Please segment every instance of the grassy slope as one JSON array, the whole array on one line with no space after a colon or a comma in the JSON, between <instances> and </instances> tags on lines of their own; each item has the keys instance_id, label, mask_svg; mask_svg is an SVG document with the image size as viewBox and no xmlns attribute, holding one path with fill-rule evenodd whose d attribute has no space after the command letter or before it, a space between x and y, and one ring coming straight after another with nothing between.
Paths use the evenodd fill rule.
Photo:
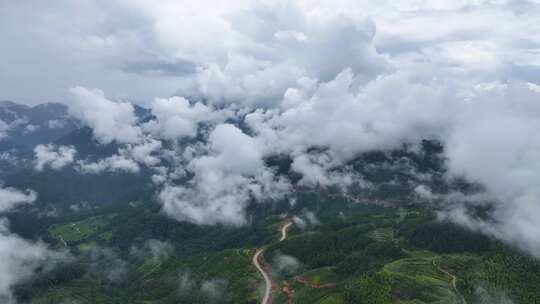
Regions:
<instances>
[{"instance_id":1,"label":"grassy slope","mask_svg":"<svg viewBox=\"0 0 540 304\"><path fill-rule=\"evenodd\" d=\"M115 216L114 214L92 217L91 217L81 221L65 223L60 225L52 225L48 230L51 236L58 241L58 245L61 246L69 245L81 242L98 235L105 239L110 239L112 236L109 231L104 231L104 230Z\"/></svg>"}]
</instances>

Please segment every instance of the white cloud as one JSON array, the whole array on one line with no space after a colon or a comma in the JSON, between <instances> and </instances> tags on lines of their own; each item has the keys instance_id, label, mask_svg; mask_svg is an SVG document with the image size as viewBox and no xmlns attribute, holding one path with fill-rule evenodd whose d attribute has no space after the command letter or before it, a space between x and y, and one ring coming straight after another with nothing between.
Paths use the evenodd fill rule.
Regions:
<instances>
[{"instance_id":1,"label":"white cloud","mask_svg":"<svg viewBox=\"0 0 540 304\"><path fill-rule=\"evenodd\" d=\"M336 163L328 153L308 153L304 154L301 154L293 158L293 161L291 165L291 170L295 172L299 173L303 176L298 183L302 186L324 186L336 185L341 187L345 187L351 185L353 181L360 178L353 173L346 170L335 171L331 169L339 168L343 163Z\"/></svg>"},{"instance_id":2,"label":"white cloud","mask_svg":"<svg viewBox=\"0 0 540 304\"><path fill-rule=\"evenodd\" d=\"M9 110L3 110L13 116L15 116L11 119L6 119L6 121L0 119L0 140L7 138L11 135L12 132L23 126L25 128L22 130L23 134L27 134L37 130L37 126L27 124L28 122L26 117L21 117L16 113Z\"/></svg>"},{"instance_id":3,"label":"white cloud","mask_svg":"<svg viewBox=\"0 0 540 304\"><path fill-rule=\"evenodd\" d=\"M12 287L20 281L28 278L32 275L33 271L47 256L47 249L45 245L41 243L31 243L9 232L6 221L3 217L0 221L0 259L3 261L0 264L0 301L3 303L16 303L12 291Z\"/></svg>"},{"instance_id":4,"label":"white cloud","mask_svg":"<svg viewBox=\"0 0 540 304\"><path fill-rule=\"evenodd\" d=\"M83 173L98 174L104 172L118 172L137 173L140 171L141 165L153 168L158 165L161 161L159 153L162 147L162 142L148 137L146 137L136 144L128 144L119 149L117 154L94 161L82 160L77 161L77 169Z\"/></svg>"},{"instance_id":5,"label":"white cloud","mask_svg":"<svg viewBox=\"0 0 540 304\"><path fill-rule=\"evenodd\" d=\"M106 144L115 141L119 143L133 143L139 141L141 136L141 130L135 125L137 120L134 111L133 104L126 102L115 102L107 99L102 91L96 89L90 90L83 87L75 87L70 89L73 98L67 105L71 115L93 129L95 138L102 143Z\"/></svg>"},{"instance_id":6,"label":"white cloud","mask_svg":"<svg viewBox=\"0 0 540 304\"><path fill-rule=\"evenodd\" d=\"M2 120L0 120L0 139L6 138L8 135L11 128L9 124Z\"/></svg>"},{"instance_id":7,"label":"white cloud","mask_svg":"<svg viewBox=\"0 0 540 304\"><path fill-rule=\"evenodd\" d=\"M138 163L143 164L147 166L154 166L158 165L161 161L159 157L156 153L158 153L162 147L161 141L150 138L146 138L143 142L134 145L130 145L120 150L120 154L126 155Z\"/></svg>"},{"instance_id":8,"label":"white cloud","mask_svg":"<svg viewBox=\"0 0 540 304\"><path fill-rule=\"evenodd\" d=\"M53 129L63 128L64 127L66 122L63 120L49 120L47 124L48 126L48 128Z\"/></svg>"},{"instance_id":9,"label":"white cloud","mask_svg":"<svg viewBox=\"0 0 540 304\"><path fill-rule=\"evenodd\" d=\"M293 221L297 227L298 225L298 227L303 230L307 228L308 225L305 220L300 217L296 216L294 216L293 219Z\"/></svg>"},{"instance_id":10,"label":"white cloud","mask_svg":"<svg viewBox=\"0 0 540 304\"><path fill-rule=\"evenodd\" d=\"M310 225L315 226L320 225L320 222L314 213L310 211L306 211L305 214L306 219L309 221Z\"/></svg>"},{"instance_id":11,"label":"white cloud","mask_svg":"<svg viewBox=\"0 0 540 304\"><path fill-rule=\"evenodd\" d=\"M119 172L138 173L141 167L133 160L123 155L114 155L109 157L99 160L95 162L82 161L78 161L77 164L78 165L77 169L83 173L92 174L97 174L108 171L109 172Z\"/></svg>"},{"instance_id":12,"label":"white cloud","mask_svg":"<svg viewBox=\"0 0 540 304\"><path fill-rule=\"evenodd\" d=\"M213 155L200 157L192 162L193 169L196 171L205 171L208 169L213 169L234 174L244 174L248 175L253 174L262 166L262 153L259 145L255 139L245 134L238 128L230 124L221 124L216 127L209 136L210 149L215 153Z\"/></svg>"},{"instance_id":13,"label":"white cloud","mask_svg":"<svg viewBox=\"0 0 540 304\"><path fill-rule=\"evenodd\" d=\"M18 190L14 188L7 187L7 188L0 187L0 212L7 211L21 204L29 204L34 202L37 198L37 193L31 190L26 190L25 192Z\"/></svg>"},{"instance_id":14,"label":"white cloud","mask_svg":"<svg viewBox=\"0 0 540 304\"><path fill-rule=\"evenodd\" d=\"M540 211L540 166L538 161L540 157L540 141L533 130L540 130L540 104L536 101L540 100L540 94L523 83L509 83L509 84L486 91L471 100L470 105L459 118L446 144L447 154L452 173L464 175L469 179L484 184L492 198L497 203L494 215L497 224L475 223L473 219L465 218L473 226L489 225L480 228L511 243L516 243L537 256L540 249L540 242L537 237L540 232L540 225L536 218Z\"/></svg>"},{"instance_id":15,"label":"white cloud","mask_svg":"<svg viewBox=\"0 0 540 304\"><path fill-rule=\"evenodd\" d=\"M303 77L329 80L345 68L351 68L355 73L359 81L371 79L387 69L388 65L385 58L377 53L372 42L376 28L371 20L359 18L352 18L346 15L324 16L326 18L312 17L291 1L289 2L255 4L248 9L231 14L228 19L233 35L238 36L238 44L228 52L225 63L214 62L200 69L192 88L183 92L189 95L202 96L215 103L230 102L239 102L256 106L276 106L287 89Z\"/></svg>"},{"instance_id":16,"label":"white cloud","mask_svg":"<svg viewBox=\"0 0 540 304\"><path fill-rule=\"evenodd\" d=\"M98 174L106 171L113 172L121 172L138 173L140 169L140 165L151 167L158 165L161 161L158 153L162 146L161 141L150 138L146 138L137 144L129 144L119 149L117 154L96 161L80 160L75 160L76 151L73 147L48 145L38 145L34 150L35 155L34 166L36 170L41 171L48 167L54 170L60 169L74 163L77 170L84 173Z\"/></svg>"},{"instance_id":17,"label":"white cloud","mask_svg":"<svg viewBox=\"0 0 540 304\"><path fill-rule=\"evenodd\" d=\"M265 112L261 111L247 115L246 120L253 129L269 142L278 140L281 145L272 145L285 152L299 153L311 147L329 148L332 155L329 160L338 164L349 159L359 153L376 149L385 149L399 146L404 142L416 142L419 138L442 134L451 123L452 114L456 105L452 105L451 95L435 83L429 85L412 81L407 74L397 73L381 77L371 81L357 91L353 88L354 75L351 70L346 69L329 82L318 84L315 88L294 89L295 101L293 105L281 112L273 111Z\"/></svg>"},{"instance_id":18,"label":"white cloud","mask_svg":"<svg viewBox=\"0 0 540 304\"><path fill-rule=\"evenodd\" d=\"M263 155L258 143L235 126L228 124L221 124L216 127L209 136L210 155L203 155L192 159L189 163L188 168L194 175L193 179L185 186L166 185L160 193L159 198L168 214L178 219L193 222L199 224L215 224L220 223L234 225L246 224L245 209L251 197L259 199L270 199L282 196L289 188L288 182L274 178L273 173L264 168L262 159Z\"/></svg>"},{"instance_id":19,"label":"white cloud","mask_svg":"<svg viewBox=\"0 0 540 304\"><path fill-rule=\"evenodd\" d=\"M274 257L272 263L272 270L275 275L281 276L294 274L302 265L299 260L292 256L283 254L279 254Z\"/></svg>"},{"instance_id":20,"label":"white cloud","mask_svg":"<svg viewBox=\"0 0 540 304\"><path fill-rule=\"evenodd\" d=\"M6 71L0 77L7 98L42 102L45 95L48 100L69 100L62 91L78 83L88 87L100 87L114 97L142 101L157 96L170 96L178 87L194 89L214 99L239 97L253 104L270 104L302 75L327 81L348 66L367 77L375 76L387 65L380 62L388 61L400 67L432 65L433 75L444 76L447 72L491 78L522 77L528 67L538 68L538 1L374 1L360 0L238 1L204 0L196 2L161 0L74 2L62 0L51 6L32 0L26 3L13 2L4 4L0 26L2 36L10 40L10 44L2 46ZM37 50L25 47L27 39L40 42L41 48ZM472 51L464 61L461 53L453 55L457 49ZM467 71L476 71L480 63L482 76ZM538 72L531 76L538 80ZM25 89L29 84L34 90Z\"/></svg>"},{"instance_id":21,"label":"white cloud","mask_svg":"<svg viewBox=\"0 0 540 304\"><path fill-rule=\"evenodd\" d=\"M145 130L162 138L172 140L180 139L185 137L192 138L196 136L199 123L204 122L219 121L224 120L225 116L220 112L200 102L192 104L183 97L174 97L167 99L156 98L150 106L155 119L142 126Z\"/></svg>"},{"instance_id":22,"label":"white cloud","mask_svg":"<svg viewBox=\"0 0 540 304\"><path fill-rule=\"evenodd\" d=\"M47 145L38 145L34 148L35 164L34 168L38 171L44 170L47 166L54 170L58 170L74 162L76 152L75 148L66 146L56 146L49 144Z\"/></svg>"},{"instance_id":23,"label":"white cloud","mask_svg":"<svg viewBox=\"0 0 540 304\"><path fill-rule=\"evenodd\" d=\"M27 124L24 129L23 134L30 134L40 129L40 126L35 125L31 124Z\"/></svg>"},{"instance_id":24,"label":"white cloud","mask_svg":"<svg viewBox=\"0 0 540 304\"><path fill-rule=\"evenodd\" d=\"M17 283L30 277L36 267L48 257L49 253L46 246L42 243L38 242L36 243L25 240L14 234L9 231L9 224L7 219L2 217L0 220L0 259L3 263L0 263L0 301L3 303L16 303L12 291L12 287ZM38 195L33 191L29 190L23 192L13 188L0 188L0 212L4 212L14 208L20 204L28 204L34 202Z\"/></svg>"},{"instance_id":25,"label":"white cloud","mask_svg":"<svg viewBox=\"0 0 540 304\"><path fill-rule=\"evenodd\" d=\"M146 241L145 246L154 260L160 260L168 257L174 253L174 246L170 243L153 239Z\"/></svg>"}]
</instances>

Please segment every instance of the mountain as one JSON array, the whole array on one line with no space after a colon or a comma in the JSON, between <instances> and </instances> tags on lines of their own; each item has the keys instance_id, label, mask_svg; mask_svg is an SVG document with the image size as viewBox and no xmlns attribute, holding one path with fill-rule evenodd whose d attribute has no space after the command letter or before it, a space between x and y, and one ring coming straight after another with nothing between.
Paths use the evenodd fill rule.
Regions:
<instances>
[{"instance_id":1,"label":"mountain","mask_svg":"<svg viewBox=\"0 0 540 304\"><path fill-rule=\"evenodd\" d=\"M51 170L35 171L34 166L34 147L39 144L51 144L75 147L77 159L96 160L110 156L117 152L119 147L116 143L102 144L95 140L92 129L85 126L81 126L79 122L69 116L68 109L65 105L57 103L50 103L38 105L33 107L3 100L0 104L0 126L4 125L4 136L0 141L0 180L3 186L25 189L32 189L39 194L39 199L35 205L63 208L81 202L89 202L96 205L110 204L119 201L124 201L135 194L146 190L149 184L148 174L143 168L139 174L119 172L106 172L99 174L82 174L70 166L59 170ZM141 107L135 106L136 113L140 120L149 117L149 110Z\"/></svg>"},{"instance_id":2,"label":"mountain","mask_svg":"<svg viewBox=\"0 0 540 304\"><path fill-rule=\"evenodd\" d=\"M75 119L69 116L68 109L66 105L58 103L47 103L34 106L29 106L9 101L0 101L0 152L11 150L23 151L32 150L36 145L41 144L55 143L62 145L72 145L85 155L89 155L99 151L110 154L110 152L117 147L113 145L102 146L94 140L91 129L83 126ZM134 105L134 112L140 121L148 120L151 114L149 109ZM86 152L86 148L91 150Z\"/></svg>"},{"instance_id":3,"label":"mountain","mask_svg":"<svg viewBox=\"0 0 540 304\"><path fill-rule=\"evenodd\" d=\"M43 144L52 142L78 129L80 125L73 118L69 117L66 106L58 103L50 103L37 105L33 107L16 103L9 101L2 101L0 104L0 151L14 150L25 150L32 149L38 144Z\"/></svg>"}]
</instances>

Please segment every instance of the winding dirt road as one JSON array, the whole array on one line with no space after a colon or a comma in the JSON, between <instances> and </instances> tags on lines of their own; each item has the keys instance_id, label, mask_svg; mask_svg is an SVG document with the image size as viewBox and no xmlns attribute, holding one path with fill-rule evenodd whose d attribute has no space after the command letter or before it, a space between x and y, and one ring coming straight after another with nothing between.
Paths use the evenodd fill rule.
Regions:
<instances>
[{"instance_id":1,"label":"winding dirt road","mask_svg":"<svg viewBox=\"0 0 540 304\"><path fill-rule=\"evenodd\" d=\"M454 275L449 272L448 270L444 269L436 264L434 260L432 262L435 267L441 272L451 277L452 280L451 283L455 293L458 297L461 303L462 304L467 304L467 301L459 291L457 287L457 276Z\"/></svg>"},{"instance_id":2,"label":"winding dirt road","mask_svg":"<svg viewBox=\"0 0 540 304\"><path fill-rule=\"evenodd\" d=\"M279 240L280 242L285 240L287 237L287 232L288 228L294 223L292 221L288 221L285 225L282 226L281 231L281 236Z\"/></svg>"},{"instance_id":3,"label":"winding dirt road","mask_svg":"<svg viewBox=\"0 0 540 304\"><path fill-rule=\"evenodd\" d=\"M271 291L273 283L267 271L261 266L260 261L260 257L264 252L264 248L259 248L256 252L252 259L252 263L261 274L263 276L265 283L265 290L264 295L261 301L261 304L269 304L270 302ZM281 234L281 238L280 236L279 242L284 241L287 237L287 230L293 223L292 221L288 221L280 228Z\"/></svg>"},{"instance_id":4,"label":"winding dirt road","mask_svg":"<svg viewBox=\"0 0 540 304\"><path fill-rule=\"evenodd\" d=\"M272 283L270 276L268 274L260 264L259 259L260 255L263 253L264 249L258 249L252 259L253 264L261 274L263 276L265 283L265 290L264 295L261 302L263 304L268 304L270 299Z\"/></svg>"}]
</instances>

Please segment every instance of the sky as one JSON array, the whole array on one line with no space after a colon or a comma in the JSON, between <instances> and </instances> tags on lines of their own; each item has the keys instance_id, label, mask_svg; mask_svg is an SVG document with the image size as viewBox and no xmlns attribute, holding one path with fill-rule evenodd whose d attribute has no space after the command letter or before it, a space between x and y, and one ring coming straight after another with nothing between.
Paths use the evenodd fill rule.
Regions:
<instances>
[{"instance_id":1,"label":"sky","mask_svg":"<svg viewBox=\"0 0 540 304\"><path fill-rule=\"evenodd\" d=\"M540 157L540 101L540 1L470 0L349 1L345 0L253 1L148 1L144 0L84 1L5 1L0 3L0 99L32 104L55 101L67 104L71 116L93 129L95 138L102 143L117 142L121 147L116 155L96 161L79 159L73 147L40 146L35 149L36 170L54 170L73 165L82 174L97 174L104 171L138 172L144 167L152 170L158 198L166 214L176 219L202 225L247 225L246 207L251 200L283 199L291 189L291 182L278 176L264 164L264 157L280 153L291 156L293 170L303 175L301 185L348 185L361 178L352 174L336 174L333 170L365 151L400 148L403 143L416 144L423 138L439 139L444 145L450 176L461 176L485 186L486 192L480 201L457 193L444 199L443 217L500 239L540 258ZM471 217L464 204L480 204L487 199L494 203L493 222ZM153 120L138 124L132 102L151 109ZM438 196L424 185L418 185L418 194L428 200ZM188 140L198 139L189 146L163 144ZM230 122L241 121L244 129ZM177 183L188 175L188 183ZM325 148L314 153L310 148Z\"/></svg>"},{"instance_id":2,"label":"sky","mask_svg":"<svg viewBox=\"0 0 540 304\"><path fill-rule=\"evenodd\" d=\"M41 1L7 1L0 3L0 35L4 41L0 46L0 98L29 104L70 100L68 89L78 86L102 89L111 99L145 103L156 97L203 94L215 98L238 98L247 91L257 88L248 98L250 102L259 104L270 103L269 99L281 97L284 89L300 76L309 75L327 81L346 66L367 79L389 69L401 69L423 72L423 77L456 78L462 81L504 81L515 79L540 83L538 1L471 0L449 1L440 0L378 1L317 0L285 1L196 1L100 0L56 1L52 4ZM272 77L274 81L259 88L265 77ZM264 69L250 78L246 70ZM237 78L235 83L226 83L230 77Z\"/></svg>"}]
</instances>

